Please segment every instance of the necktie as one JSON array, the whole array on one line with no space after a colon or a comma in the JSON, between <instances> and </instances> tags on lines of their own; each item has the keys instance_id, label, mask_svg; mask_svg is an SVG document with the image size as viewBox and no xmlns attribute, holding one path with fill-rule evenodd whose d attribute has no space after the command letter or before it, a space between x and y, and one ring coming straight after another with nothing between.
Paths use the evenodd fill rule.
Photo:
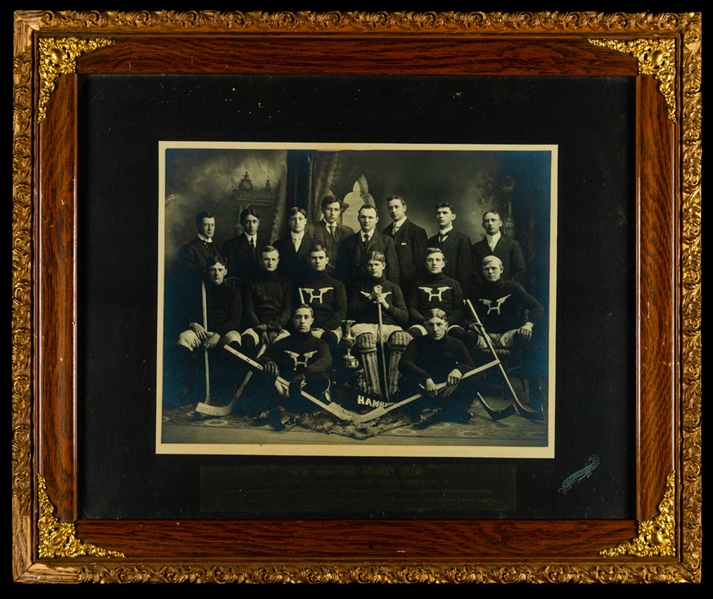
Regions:
<instances>
[{"instance_id":1,"label":"necktie","mask_svg":"<svg viewBox=\"0 0 713 599\"><path fill-rule=\"evenodd\" d=\"M254 237L250 239L250 242L251 250L254 256L257 257L256 248L255 239Z\"/></svg>"},{"instance_id":2,"label":"necktie","mask_svg":"<svg viewBox=\"0 0 713 599\"><path fill-rule=\"evenodd\" d=\"M446 235L439 235L439 243L442 243L447 239L448 235L449 234L444 234Z\"/></svg>"}]
</instances>

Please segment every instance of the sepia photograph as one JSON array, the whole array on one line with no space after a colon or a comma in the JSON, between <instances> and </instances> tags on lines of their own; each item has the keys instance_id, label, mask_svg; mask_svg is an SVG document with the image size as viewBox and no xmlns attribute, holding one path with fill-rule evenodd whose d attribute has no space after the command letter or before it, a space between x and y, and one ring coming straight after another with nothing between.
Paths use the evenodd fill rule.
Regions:
<instances>
[{"instance_id":1,"label":"sepia photograph","mask_svg":"<svg viewBox=\"0 0 713 599\"><path fill-rule=\"evenodd\" d=\"M223 143L159 142L157 453L179 453L550 458L554 456L557 166L557 146L479 145Z\"/></svg>"}]
</instances>

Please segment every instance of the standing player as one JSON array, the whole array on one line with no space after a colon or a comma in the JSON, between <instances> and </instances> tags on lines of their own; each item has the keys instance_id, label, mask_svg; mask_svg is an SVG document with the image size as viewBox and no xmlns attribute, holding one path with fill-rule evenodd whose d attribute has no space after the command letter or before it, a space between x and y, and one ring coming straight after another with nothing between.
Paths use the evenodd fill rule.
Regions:
<instances>
[{"instance_id":1,"label":"standing player","mask_svg":"<svg viewBox=\"0 0 713 599\"><path fill-rule=\"evenodd\" d=\"M396 195L387 198L387 208L392 221L383 231L384 235L393 238L399 265L400 275L399 282L405 296L409 294L413 284L418 277L423 274L423 267L425 260L428 235L425 230L411 221L407 216L407 204L403 197Z\"/></svg>"},{"instance_id":2,"label":"standing player","mask_svg":"<svg viewBox=\"0 0 713 599\"><path fill-rule=\"evenodd\" d=\"M457 215L452 205L448 203L441 203L436 206L436 218L439 228L438 234L428 239L428 247L437 247L441 249L446 261L444 271L445 275L458 281L466 294L472 283L471 245L470 238L466 235L456 230L453 225Z\"/></svg>"},{"instance_id":3,"label":"standing player","mask_svg":"<svg viewBox=\"0 0 713 599\"><path fill-rule=\"evenodd\" d=\"M308 224L306 231L308 235L315 239L315 241L325 249L328 260L328 270L334 269L337 263L338 257L339 247L342 241L348 237L354 234L354 230L350 227L340 224L339 220L342 212L343 204L336 196L328 195L322 199L321 206L323 217L319 222Z\"/></svg>"}]
</instances>

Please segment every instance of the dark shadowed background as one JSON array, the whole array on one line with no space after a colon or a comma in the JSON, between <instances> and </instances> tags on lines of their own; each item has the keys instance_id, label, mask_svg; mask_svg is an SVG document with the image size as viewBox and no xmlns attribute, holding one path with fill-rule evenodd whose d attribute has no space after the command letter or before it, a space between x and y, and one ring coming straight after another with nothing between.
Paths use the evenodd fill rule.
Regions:
<instances>
[{"instance_id":1,"label":"dark shadowed background","mask_svg":"<svg viewBox=\"0 0 713 599\"><path fill-rule=\"evenodd\" d=\"M556 457L552 460L476 460L507 469L516 468L517 510L485 516L497 518L634 518L634 246L634 80L622 78L503 78L236 76L81 76L80 99L79 394L81 516L85 518L200 518L199 471L204 466L319 463L363 465L368 458L329 458L155 455L155 424L158 190L158 144L159 140L379 143L555 144L559 146L557 280L557 406ZM399 178L400 168L365 175L386 226L383 198L393 192L414 197L414 215L428 229L426 215L417 210L436 201L428 186L451 187L452 196L477 198L459 212L476 242L480 193L505 179L467 181L467 176L429 159L408 182ZM582 467L594 453L602 462L586 485L575 486L567 495L556 493L563 480ZM321 517L370 517L356 509L336 505ZM261 517L311 517L290 511L289 499ZM387 508L379 517L439 517L439 513L390 513ZM420 461L464 468L473 460L442 459ZM300 195L301 182L286 183L286 202Z\"/></svg>"}]
</instances>

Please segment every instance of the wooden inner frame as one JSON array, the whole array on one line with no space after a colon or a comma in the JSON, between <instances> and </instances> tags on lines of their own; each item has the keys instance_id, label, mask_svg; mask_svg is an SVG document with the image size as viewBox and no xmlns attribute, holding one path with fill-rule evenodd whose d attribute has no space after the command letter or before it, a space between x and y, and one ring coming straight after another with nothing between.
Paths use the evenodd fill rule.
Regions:
<instances>
[{"instance_id":1,"label":"wooden inner frame","mask_svg":"<svg viewBox=\"0 0 713 599\"><path fill-rule=\"evenodd\" d=\"M347 521L78 521L77 400L77 272L76 265L78 213L82 201L77 196L77 74L196 74L209 73L454 75L463 76L636 76L636 338L637 342L636 397L636 433L637 521L649 520L657 515L668 473L681 471L679 420L681 396L679 289L681 207L680 126L668 119L666 102L653 75L639 75L635 57L588 43L593 32L573 34L456 35L410 31L293 34L276 32L184 33L130 33L111 29L90 34L115 40L113 45L79 57L75 74L60 76L50 99L45 120L35 126L34 164L33 269L33 471L43 474L59 521L74 522L80 540L123 553L128 557L116 564L176 563L193 564L217 563L274 565L301 564L316 568L324 564L467 564L475 561L494 564L542 563L612 565L597 552L637 537L636 521L549 520ZM25 517L25 557L35 562L37 508L36 504ZM77 35L76 31L54 29L33 34L57 37ZM679 563L679 558L656 558L656 565ZM96 562L96 558L77 558L71 563ZM646 38L628 33L615 39ZM677 544L681 550L680 522Z\"/></svg>"}]
</instances>

